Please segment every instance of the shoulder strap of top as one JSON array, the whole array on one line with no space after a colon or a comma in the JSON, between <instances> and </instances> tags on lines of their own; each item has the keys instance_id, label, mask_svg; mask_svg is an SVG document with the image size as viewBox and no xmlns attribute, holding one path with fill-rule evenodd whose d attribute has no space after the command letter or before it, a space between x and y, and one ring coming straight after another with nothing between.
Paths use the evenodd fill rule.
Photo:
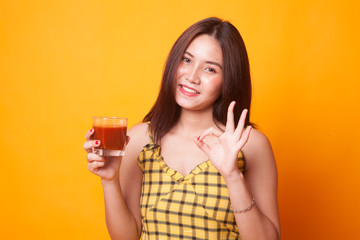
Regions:
<instances>
[{"instance_id":1,"label":"shoulder strap of top","mask_svg":"<svg viewBox=\"0 0 360 240\"><path fill-rule=\"evenodd\" d=\"M154 148L153 137L150 128L150 122L147 122L148 128L149 139L150 139L149 143L144 146L142 151L140 153L138 157L137 162L142 171L144 172L146 167L146 163L150 156L152 156L153 148Z\"/></svg>"},{"instance_id":2,"label":"shoulder strap of top","mask_svg":"<svg viewBox=\"0 0 360 240\"><path fill-rule=\"evenodd\" d=\"M243 174L245 174L246 166L246 162L243 154L241 150L240 150L238 154L238 166L240 170Z\"/></svg>"},{"instance_id":3,"label":"shoulder strap of top","mask_svg":"<svg viewBox=\"0 0 360 240\"><path fill-rule=\"evenodd\" d=\"M150 140L150 144L154 144L153 140L153 136L150 128L150 122L149 121L147 122L148 126L148 131Z\"/></svg>"}]
</instances>

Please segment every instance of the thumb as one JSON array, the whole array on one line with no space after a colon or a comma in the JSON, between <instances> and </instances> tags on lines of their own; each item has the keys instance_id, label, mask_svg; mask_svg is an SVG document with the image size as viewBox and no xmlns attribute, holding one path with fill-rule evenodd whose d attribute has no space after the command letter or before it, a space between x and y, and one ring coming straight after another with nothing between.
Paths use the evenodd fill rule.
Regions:
<instances>
[{"instance_id":1,"label":"thumb","mask_svg":"<svg viewBox=\"0 0 360 240\"><path fill-rule=\"evenodd\" d=\"M201 140L197 140L200 138L195 138L193 139L198 148L204 152L207 156L210 156L210 152L211 150L210 146Z\"/></svg>"}]
</instances>

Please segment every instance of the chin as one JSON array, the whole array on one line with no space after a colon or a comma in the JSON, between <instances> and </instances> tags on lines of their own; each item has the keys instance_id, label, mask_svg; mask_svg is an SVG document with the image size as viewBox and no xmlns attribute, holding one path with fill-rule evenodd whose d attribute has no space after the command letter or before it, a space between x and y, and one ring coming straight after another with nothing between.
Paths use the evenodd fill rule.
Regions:
<instances>
[{"instance_id":1,"label":"chin","mask_svg":"<svg viewBox=\"0 0 360 240\"><path fill-rule=\"evenodd\" d=\"M203 111L211 109L212 111L213 105L209 105L193 103L178 101L177 102L177 103L182 109L192 111Z\"/></svg>"},{"instance_id":2,"label":"chin","mask_svg":"<svg viewBox=\"0 0 360 240\"><path fill-rule=\"evenodd\" d=\"M175 99L176 103L183 109L195 111L202 111L211 109L212 111L214 103L216 100L215 98L212 102L210 99L205 99L208 101L203 101L205 100L198 97L193 99L183 98L180 94L175 97Z\"/></svg>"}]
</instances>

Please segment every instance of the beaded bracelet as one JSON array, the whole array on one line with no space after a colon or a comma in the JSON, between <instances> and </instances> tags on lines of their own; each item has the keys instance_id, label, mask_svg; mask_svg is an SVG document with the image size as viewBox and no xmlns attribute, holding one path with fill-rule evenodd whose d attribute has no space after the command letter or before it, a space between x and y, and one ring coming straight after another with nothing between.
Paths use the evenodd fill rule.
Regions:
<instances>
[{"instance_id":1,"label":"beaded bracelet","mask_svg":"<svg viewBox=\"0 0 360 240\"><path fill-rule=\"evenodd\" d=\"M244 213L252 209L252 208L255 204L255 199L253 198L252 197L252 201L249 207L245 208L241 210L234 210L232 209L234 213Z\"/></svg>"}]
</instances>

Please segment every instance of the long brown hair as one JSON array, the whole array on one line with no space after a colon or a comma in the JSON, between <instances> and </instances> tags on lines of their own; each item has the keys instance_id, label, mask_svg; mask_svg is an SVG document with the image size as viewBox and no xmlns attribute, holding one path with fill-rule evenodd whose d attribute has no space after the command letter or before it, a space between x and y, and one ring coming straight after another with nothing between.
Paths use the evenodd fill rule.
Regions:
<instances>
[{"instance_id":1,"label":"long brown hair","mask_svg":"<svg viewBox=\"0 0 360 240\"><path fill-rule=\"evenodd\" d=\"M223 56L223 62L222 91L220 97L215 101L213 109L213 119L225 125L226 123L227 109L231 101L236 101L234 112L234 116L235 124L237 124L242 111L244 108L249 109L246 120L246 125L252 125L249 120L250 118L251 92L251 83L248 56L243 40L239 32L230 22L222 20L218 18L207 18L196 23L191 26L177 39L170 52L164 70L160 91L157 100L147 115L143 119L144 122L150 121L150 127L155 142L160 142L161 138L176 124L180 117L181 109L175 100L176 76L177 70L180 63L187 48L194 39L200 35L205 34L209 35L217 39L221 47Z\"/></svg>"}]
</instances>

